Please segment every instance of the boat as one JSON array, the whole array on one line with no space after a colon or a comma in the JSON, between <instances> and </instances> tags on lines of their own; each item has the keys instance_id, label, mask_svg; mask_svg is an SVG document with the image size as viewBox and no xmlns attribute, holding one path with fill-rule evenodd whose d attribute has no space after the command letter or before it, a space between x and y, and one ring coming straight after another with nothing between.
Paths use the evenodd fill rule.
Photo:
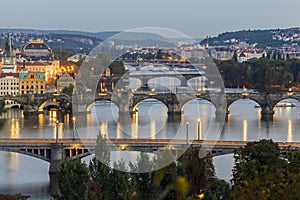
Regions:
<instances>
[{"instance_id":1,"label":"boat","mask_svg":"<svg viewBox=\"0 0 300 200\"><path fill-rule=\"evenodd\" d=\"M291 102L286 101L282 101L278 103L275 107L296 107L296 104ZM258 105L253 106L256 108L260 108L262 106Z\"/></svg>"},{"instance_id":2,"label":"boat","mask_svg":"<svg viewBox=\"0 0 300 200\"><path fill-rule=\"evenodd\" d=\"M278 103L275 107L296 107L296 104L291 102L286 101L282 101Z\"/></svg>"}]
</instances>

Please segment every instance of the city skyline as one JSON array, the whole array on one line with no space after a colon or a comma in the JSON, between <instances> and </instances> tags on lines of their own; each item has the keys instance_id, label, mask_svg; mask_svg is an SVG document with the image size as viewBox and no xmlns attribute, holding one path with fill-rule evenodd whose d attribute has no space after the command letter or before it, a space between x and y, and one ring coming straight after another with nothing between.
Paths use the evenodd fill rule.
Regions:
<instances>
[{"instance_id":1,"label":"city skyline","mask_svg":"<svg viewBox=\"0 0 300 200\"><path fill-rule=\"evenodd\" d=\"M206 36L214 36L227 31L232 31L254 29L270 29L300 27L298 20L300 15L297 9L300 5L300 2L296 0L289 0L284 2L280 0L263 0L265 1L254 0L250 2L243 2L236 0L226 0L222 1L218 0L204 0L200 1L194 0L172 2L174 1L166 0L161 2L157 0L149 1L142 1L134 0L122 1L114 0L107 2L102 2L94 0L86 0L84 4L68 0L61 1L53 0L45 0L42 5L40 1L34 0L27 1L17 0L13 2L2 2L2 13L0 24L0 28L23 28L47 30L71 30L92 32L111 31L120 31L133 29L143 27L160 27L173 29L195 38L202 38Z\"/></svg>"}]
</instances>

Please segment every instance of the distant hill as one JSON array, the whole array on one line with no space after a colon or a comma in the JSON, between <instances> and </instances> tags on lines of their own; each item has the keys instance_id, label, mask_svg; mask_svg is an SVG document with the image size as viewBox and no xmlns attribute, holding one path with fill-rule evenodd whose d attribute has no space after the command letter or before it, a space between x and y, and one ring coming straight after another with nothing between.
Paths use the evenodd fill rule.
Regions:
<instances>
[{"instance_id":1,"label":"distant hill","mask_svg":"<svg viewBox=\"0 0 300 200\"><path fill-rule=\"evenodd\" d=\"M117 31L111 31L97 32L95 33L79 31L59 30L46 30L24 29L0 29L0 47L4 45L8 32L12 33L13 40L16 46L21 46L28 42L31 39L43 39L51 48L58 49L83 49L90 50L97 46L100 42L109 38L115 35L114 39L116 45L123 45L136 44L137 46L141 46L146 45L153 46L157 45L162 46L170 46L170 41L165 38L157 34L150 33L146 33L128 32L118 35L116 34L122 33Z\"/></svg>"},{"instance_id":2,"label":"distant hill","mask_svg":"<svg viewBox=\"0 0 300 200\"><path fill-rule=\"evenodd\" d=\"M209 45L214 46L225 46L239 43L240 42L246 42L250 44L257 44L258 47L281 47L285 45L300 46L300 28L290 28L288 29L282 29L260 30L245 30L233 32L227 32L220 34L216 37L208 38ZM201 44L205 44L207 39L201 40Z\"/></svg>"}]
</instances>

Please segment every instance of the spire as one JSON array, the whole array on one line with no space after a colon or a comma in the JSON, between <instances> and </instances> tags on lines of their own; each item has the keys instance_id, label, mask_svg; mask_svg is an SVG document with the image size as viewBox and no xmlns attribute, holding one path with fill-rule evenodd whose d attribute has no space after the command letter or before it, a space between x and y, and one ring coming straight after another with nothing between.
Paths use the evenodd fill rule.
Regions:
<instances>
[{"instance_id":1,"label":"spire","mask_svg":"<svg viewBox=\"0 0 300 200\"><path fill-rule=\"evenodd\" d=\"M2 55L5 57L14 57L13 50L13 45L11 37L11 35L12 34L8 33L8 37L5 45L5 53Z\"/></svg>"}]
</instances>

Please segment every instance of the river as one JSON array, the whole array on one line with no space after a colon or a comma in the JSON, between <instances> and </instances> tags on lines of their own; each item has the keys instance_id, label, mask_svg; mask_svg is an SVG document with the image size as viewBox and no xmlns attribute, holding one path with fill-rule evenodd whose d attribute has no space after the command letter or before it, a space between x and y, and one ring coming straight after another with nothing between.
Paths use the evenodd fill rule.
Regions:
<instances>
[{"instance_id":1,"label":"river","mask_svg":"<svg viewBox=\"0 0 300 200\"><path fill-rule=\"evenodd\" d=\"M108 102L102 103L97 103L91 108L91 113L77 120L77 129L81 138L90 138L95 137L100 132L111 138L185 138L187 127L189 134L189 139L200 137L202 139L212 139L246 141L251 141L264 138L276 141L300 142L300 105L298 101L288 100L295 103L297 107L276 107L273 121L266 122L260 120L260 108L255 108L256 102L247 99L236 101L230 108L230 113L224 125L224 130L217 135L211 125L214 120L214 107L208 102L204 100L197 100L189 102L184 108L184 112L180 118L172 118L167 116L167 108L161 103L157 101L149 101L143 102L139 105L137 114L133 116L133 120L128 120L124 122L118 115L118 110L116 106ZM48 173L49 163L30 157L14 153L4 152L0 152L0 193L21 193L31 195L31 199L49 199L50 195L50 191L49 186L50 182ZM73 134L70 116L66 115L62 116L54 110L35 116L29 116L23 117L23 110L10 110L0 115L0 138L55 138L55 123L57 119L61 122L58 128L58 134L60 138L71 138ZM214 158L214 162L217 176L228 181L230 180L233 163L232 155L222 155Z\"/></svg>"}]
</instances>

